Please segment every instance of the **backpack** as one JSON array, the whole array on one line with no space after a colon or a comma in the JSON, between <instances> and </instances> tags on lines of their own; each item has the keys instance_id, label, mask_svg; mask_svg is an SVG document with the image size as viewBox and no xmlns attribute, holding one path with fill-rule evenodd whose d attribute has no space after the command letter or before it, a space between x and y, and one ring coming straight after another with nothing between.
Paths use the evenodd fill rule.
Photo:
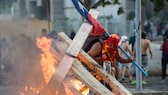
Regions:
<instances>
[{"instance_id":1,"label":"backpack","mask_svg":"<svg viewBox=\"0 0 168 95\"><path fill-rule=\"evenodd\" d=\"M82 48L85 52L88 52L94 43L95 44L96 42L100 42L102 45L103 41L102 37L94 36L88 36L88 37L85 42Z\"/></svg>"},{"instance_id":2,"label":"backpack","mask_svg":"<svg viewBox=\"0 0 168 95\"><path fill-rule=\"evenodd\" d=\"M164 42L163 48L163 52L166 54L168 54L168 40L167 38Z\"/></svg>"}]
</instances>

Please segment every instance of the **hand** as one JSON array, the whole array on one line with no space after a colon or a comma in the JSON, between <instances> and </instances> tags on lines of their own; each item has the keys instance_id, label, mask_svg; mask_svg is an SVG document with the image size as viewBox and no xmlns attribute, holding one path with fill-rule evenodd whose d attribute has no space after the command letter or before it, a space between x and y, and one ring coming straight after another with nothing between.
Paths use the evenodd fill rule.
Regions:
<instances>
[{"instance_id":1,"label":"hand","mask_svg":"<svg viewBox=\"0 0 168 95\"><path fill-rule=\"evenodd\" d=\"M134 60L131 56L130 58L127 59L128 64L129 63Z\"/></svg>"}]
</instances>

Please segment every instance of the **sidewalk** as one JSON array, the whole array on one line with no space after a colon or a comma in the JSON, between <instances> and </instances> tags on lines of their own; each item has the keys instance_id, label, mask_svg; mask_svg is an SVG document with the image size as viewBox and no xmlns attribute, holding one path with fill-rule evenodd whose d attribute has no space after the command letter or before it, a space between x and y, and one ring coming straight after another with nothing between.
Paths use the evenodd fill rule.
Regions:
<instances>
[{"instance_id":1,"label":"sidewalk","mask_svg":"<svg viewBox=\"0 0 168 95\"><path fill-rule=\"evenodd\" d=\"M162 51L160 49L160 44L163 42L160 40L158 41L153 41L151 44L151 46L153 54L153 59L150 59L150 56L148 52L148 65L149 75L161 75L161 65Z\"/></svg>"},{"instance_id":2,"label":"sidewalk","mask_svg":"<svg viewBox=\"0 0 168 95\"><path fill-rule=\"evenodd\" d=\"M142 85L142 89L141 91L137 90L137 89L136 85L132 85L131 83L127 82L120 83L122 84L132 93L134 94L132 95L168 95L168 78L164 81L161 80L160 76L152 76L147 78L147 83L146 85Z\"/></svg>"}]
</instances>

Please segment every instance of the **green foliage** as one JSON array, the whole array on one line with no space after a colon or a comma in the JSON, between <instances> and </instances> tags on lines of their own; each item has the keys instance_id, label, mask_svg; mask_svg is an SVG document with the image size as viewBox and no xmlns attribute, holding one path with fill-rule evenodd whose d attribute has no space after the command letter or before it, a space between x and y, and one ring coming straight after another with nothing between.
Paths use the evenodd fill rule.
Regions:
<instances>
[{"instance_id":1,"label":"green foliage","mask_svg":"<svg viewBox=\"0 0 168 95\"><path fill-rule=\"evenodd\" d=\"M87 9L93 8L97 8L99 6L106 7L104 6L112 4L115 5L116 4L120 5L120 4L119 0L100 0L97 2L92 6L90 6L91 4L90 5L91 1L92 0L79 0L84 2L82 2ZM168 0L148 0L154 4L154 10L157 14L158 13L165 7L165 2L168 2ZM118 11L118 15L122 14L123 12L124 14L124 10L121 6ZM145 1L147 0L141 0L142 2L141 3L142 7L145 7L146 5ZM135 2L137 0L130 0Z\"/></svg>"},{"instance_id":2,"label":"green foliage","mask_svg":"<svg viewBox=\"0 0 168 95\"><path fill-rule=\"evenodd\" d=\"M119 1L118 0L114 0L113 2L114 6L116 4L120 5Z\"/></svg>"},{"instance_id":3,"label":"green foliage","mask_svg":"<svg viewBox=\"0 0 168 95\"><path fill-rule=\"evenodd\" d=\"M105 5L110 5L112 3L109 1L102 0L101 5L103 7L107 6Z\"/></svg>"},{"instance_id":4,"label":"green foliage","mask_svg":"<svg viewBox=\"0 0 168 95\"><path fill-rule=\"evenodd\" d=\"M90 5L91 1L92 0L83 0L83 3L82 0L79 1L89 10L91 8L97 8L99 6L105 7L107 5L111 5L111 4L115 5L116 4L120 5L120 4L119 0L100 0L97 2L92 6L90 6L91 4ZM122 14L123 12L124 14L124 10L121 6L118 10L118 15ZM88 2L89 2L89 3L88 4Z\"/></svg>"},{"instance_id":5,"label":"green foliage","mask_svg":"<svg viewBox=\"0 0 168 95\"><path fill-rule=\"evenodd\" d=\"M135 12L133 11L131 12L129 12L127 16L127 20L133 20L135 17Z\"/></svg>"},{"instance_id":6,"label":"green foliage","mask_svg":"<svg viewBox=\"0 0 168 95\"><path fill-rule=\"evenodd\" d=\"M162 0L152 0L154 4L155 5L154 10L156 13L160 12L165 6L165 2Z\"/></svg>"},{"instance_id":7,"label":"green foliage","mask_svg":"<svg viewBox=\"0 0 168 95\"><path fill-rule=\"evenodd\" d=\"M124 14L124 10L123 7L119 7L118 11L118 15L122 14L123 12Z\"/></svg>"}]
</instances>

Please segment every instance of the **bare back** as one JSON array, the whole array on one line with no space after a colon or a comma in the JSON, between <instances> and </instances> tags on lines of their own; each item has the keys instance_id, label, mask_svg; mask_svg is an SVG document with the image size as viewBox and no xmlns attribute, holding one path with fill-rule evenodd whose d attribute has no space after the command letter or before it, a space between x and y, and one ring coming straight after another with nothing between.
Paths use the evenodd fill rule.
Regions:
<instances>
[{"instance_id":1,"label":"bare back","mask_svg":"<svg viewBox=\"0 0 168 95\"><path fill-rule=\"evenodd\" d=\"M146 39L141 39L141 54L143 55L147 55L147 52L148 50L152 60L152 52L150 44L151 44L150 40ZM136 49L136 44L135 42L134 49L134 54Z\"/></svg>"},{"instance_id":2,"label":"bare back","mask_svg":"<svg viewBox=\"0 0 168 95\"><path fill-rule=\"evenodd\" d=\"M142 54L147 54L147 49L150 48L150 41L147 39L141 39L141 46Z\"/></svg>"},{"instance_id":3,"label":"bare back","mask_svg":"<svg viewBox=\"0 0 168 95\"><path fill-rule=\"evenodd\" d=\"M96 44L95 42L87 53L98 63L102 66L103 61L101 55L101 43L100 42L96 42Z\"/></svg>"}]
</instances>

